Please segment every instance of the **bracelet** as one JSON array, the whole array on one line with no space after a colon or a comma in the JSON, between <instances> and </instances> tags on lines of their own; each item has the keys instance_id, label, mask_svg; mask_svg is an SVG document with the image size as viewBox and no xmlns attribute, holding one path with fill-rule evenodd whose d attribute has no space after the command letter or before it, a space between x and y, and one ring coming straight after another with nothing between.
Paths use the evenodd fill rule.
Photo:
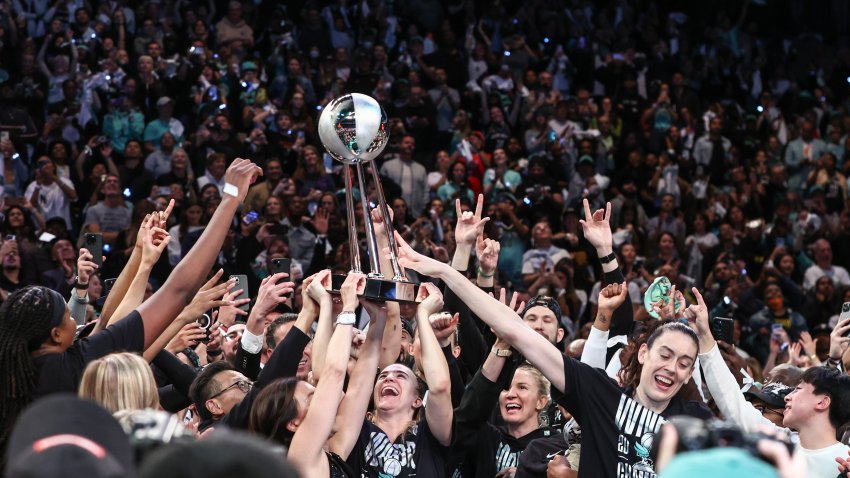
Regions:
<instances>
[{"instance_id":1,"label":"bracelet","mask_svg":"<svg viewBox=\"0 0 850 478\"><path fill-rule=\"evenodd\" d=\"M616 254L617 253L613 252L608 255L599 258L599 259L602 264L606 264L611 262L617 258Z\"/></svg>"},{"instance_id":2,"label":"bracelet","mask_svg":"<svg viewBox=\"0 0 850 478\"><path fill-rule=\"evenodd\" d=\"M509 357L512 355L512 351L509 349L499 349L494 346L491 350L492 353L499 357Z\"/></svg>"},{"instance_id":3,"label":"bracelet","mask_svg":"<svg viewBox=\"0 0 850 478\"><path fill-rule=\"evenodd\" d=\"M477 268L477 274L484 278L490 278L494 276L495 275L495 271L489 275L484 273L480 267L479 265Z\"/></svg>"}]
</instances>

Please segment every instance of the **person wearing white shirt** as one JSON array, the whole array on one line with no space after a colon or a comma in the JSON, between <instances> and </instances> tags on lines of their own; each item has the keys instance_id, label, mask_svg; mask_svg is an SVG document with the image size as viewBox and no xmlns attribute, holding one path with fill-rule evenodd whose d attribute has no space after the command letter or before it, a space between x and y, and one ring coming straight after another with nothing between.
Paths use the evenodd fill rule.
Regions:
<instances>
[{"instance_id":1,"label":"person wearing white shirt","mask_svg":"<svg viewBox=\"0 0 850 478\"><path fill-rule=\"evenodd\" d=\"M70 204L78 198L72 182L69 179L57 176L56 164L48 156L42 156L36 161L37 168L35 174L35 180L29 184L25 192L25 196L39 211L46 220L58 217L63 219L69 228L72 224L70 214Z\"/></svg>"},{"instance_id":2,"label":"person wearing white shirt","mask_svg":"<svg viewBox=\"0 0 850 478\"><path fill-rule=\"evenodd\" d=\"M849 447L837 440L837 430L850 421L850 377L835 369L823 367L813 367L805 371L801 381L794 391L786 395L782 423L786 428L775 425L745 399L739 388L738 383L727 366L712 335L708 319L708 310L698 290L694 288L698 303L687 308L684 314L690 323L694 325L699 337L699 359L703 367L705 382L722 415L746 432L755 432L766 426L785 432L793 430L799 438L799 452L805 457L809 478L835 478L838 474L837 457L847 459Z\"/></svg>"},{"instance_id":3,"label":"person wearing white shirt","mask_svg":"<svg viewBox=\"0 0 850 478\"><path fill-rule=\"evenodd\" d=\"M811 290L822 276L827 276L832 280L834 285L838 285L846 287L850 286L850 275L844 267L833 265L832 262L833 257L830 243L824 239L820 239L814 243L814 254L815 264L811 266L805 271L803 285L804 290Z\"/></svg>"}]
</instances>

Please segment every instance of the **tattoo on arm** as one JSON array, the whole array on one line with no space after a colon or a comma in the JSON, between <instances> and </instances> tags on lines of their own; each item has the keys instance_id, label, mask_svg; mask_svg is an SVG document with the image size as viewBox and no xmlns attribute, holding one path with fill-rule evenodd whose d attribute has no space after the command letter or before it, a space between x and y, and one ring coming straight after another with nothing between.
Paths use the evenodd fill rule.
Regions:
<instances>
[{"instance_id":1,"label":"tattoo on arm","mask_svg":"<svg viewBox=\"0 0 850 478\"><path fill-rule=\"evenodd\" d=\"M609 319L605 314L601 313L599 313L596 318L596 321L600 323L602 325L607 325L609 321Z\"/></svg>"}]
</instances>

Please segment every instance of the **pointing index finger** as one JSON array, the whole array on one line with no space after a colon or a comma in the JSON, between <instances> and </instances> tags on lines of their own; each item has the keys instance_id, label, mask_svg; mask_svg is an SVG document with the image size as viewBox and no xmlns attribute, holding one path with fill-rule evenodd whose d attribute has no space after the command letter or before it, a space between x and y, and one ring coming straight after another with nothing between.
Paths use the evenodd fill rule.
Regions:
<instances>
[{"instance_id":1,"label":"pointing index finger","mask_svg":"<svg viewBox=\"0 0 850 478\"><path fill-rule=\"evenodd\" d=\"M706 304L703 298L703 297L699 291L696 287L692 287L692 291L694 295L697 300L698 305L701 307L706 307Z\"/></svg>"}]
</instances>

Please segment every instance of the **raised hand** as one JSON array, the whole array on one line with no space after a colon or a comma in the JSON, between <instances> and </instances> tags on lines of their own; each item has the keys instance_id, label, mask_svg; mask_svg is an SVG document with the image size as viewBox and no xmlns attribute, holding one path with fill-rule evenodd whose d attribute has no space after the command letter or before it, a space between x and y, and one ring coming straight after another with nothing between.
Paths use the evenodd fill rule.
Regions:
<instances>
[{"instance_id":1,"label":"raised hand","mask_svg":"<svg viewBox=\"0 0 850 478\"><path fill-rule=\"evenodd\" d=\"M185 307L178 316L177 320L188 322L192 322L203 315L206 311L214 308L235 307L241 312L243 312L237 308L248 301L248 299L234 300L238 292L231 292L236 283L234 279L218 284L217 283L223 274L223 269L219 269L199 290L195 295L189 305Z\"/></svg>"},{"instance_id":2,"label":"raised hand","mask_svg":"<svg viewBox=\"0 0 850 478\"><path fill-rule=\"evenodd\" d=\"M398 245L398 257L399 263L402 267L411 269L422 274L433 277L437 276L446 265L436 260L423 255L413 250L397 231L394 232L397 245ZM384 253L387 258L391 256L388 248L384 248Z\"/></svg>"},{"instance_id":3,"label":"raised hand","mask_svg":"<svg viewBox=\"0 0 850 478\"><path fill-rule=\"evenodd\" d=\"M709 323L708 309L704 300L698 289L695 287L691 289L697 301L697 304L692 304L683 311L683 316L688 320L689 324L695 331L699 337L701 353L707 353L714 347L715 341L711 333L711 329Z\"/></svg>"},{"instance_id":4,"label":"raised hand","mask_svg":"<svg viewBox=\"0 0 850 478\"><path fill-rule=\"evenodd\" d=\"M610 225L611 209L611 203L608 202L605 210L600 209L592 213L591 212L588 200L584 198L583 202L585 214L585 218L579 221L582 226L585 238L597 251L600 256L610 254L613 250L613 239Z\"/></svg>"},{"instance_id":5,"label":"raised hand","mask_svg":"<svg viewBox=\"0 0 850 478\"><path fill-rule=\"evenodd\" d=\"M94 274L97 269L97 264L93 262L93 256L86 248L81 248L77 262L77 279L79 284L88 284L90 277ZM3 249L0 247L0 258L5 256ZM15 241L7 241L2 245L5 247L7 243Z\"/></svg>"},{"instance_id":6,"label":"raised hand","mask_svg":"<svg viewBox=\"0 0 850 478\"><path fill-rule=\"evenodd\" d=\"M329 227L329 214L327 210L321 207L317 209L315 214L311 221L315 230L317 234L322 235L327 235Z\"/></svg>"},{"instance_id":7,"label":"raised hand","mask_svg":"<svg viewBox=\"0 0 850 478\"><path fill-rule=\"evenodd\" d=\"M332 298L328 290L331 284L331 270L322 270L310 278L309 283L306 279L302 286L302 290L305 290L310 299L312 299L317 304L327 304L331 302Z\"/></svg>"},{"instance_id":8,"label":"raised hand","mask_svg":"<svg viewBox=\"0 0 850 478\"><path fill-rule=\"evenodd\" d=\"M251 312L252 315L257 314L264 316L273 310L279 304L287 301L295 288L294 282L278 282L282 279L289 277L289 274L285 272L280 272L264 278L259 288L255 305Z\"/></svg>"},{"instance_id":9,"label":"raised hand","mask_svg":"<svg viewBox=\"0 0 850 478\"><path fill-rule=\"evenodd\" d=\"M461 203L459 199L455 200L457 223L455 229L455 240L458 245L472 246L476 240L483 232L485 224L489 221L490 217L481 218L484 202L484 197L480 194L478 197L474 213L469 211L465 212L461 211Z\"/></svg>"},{"instance_id":10,"label":"raised hand","mask_svg":"<svg viewBox=\"0 0 850 478\"><path fill-rule=\"evenodd\" d=\"M155 225L157 222L156 215L153 215L149 220L146 230L139 232L144 232L142 247L142 263L151 268L158 260L170 241L171 237L167 231Z\"/></svg>"},{"instance_id":11,"label":"raised hand","mask_svg":"<svg viewBox=\"0 0 850 478\"><path fill-rule=\"evenodd\" d=\"M507 292L506 288L501 288L499 292L499 296L497 299L503 304L507 306L512 310L518 314L525 308L525 301L521 301L518 303L519 298L519 294L515 291L508 303L507 296ZM490 293L491 297L495 297L493 293Z\"/></svg>"},{"instance_id":12,"label":"raised hand","mask_svg":"<svg viewBox=\"0 0 850 478\"><path fill-rule=\"evenodd\" d=\"M175 355L187 348L193 348L206 338L207 332L196 322L189 322L183 326L179 332L169 342L165 348L167 351Z\"/></svg>"},{"instance_id":13,"label":"raised hand","mask_svg":"<svg viewBox=\"0 0 850 478\"><path fill-rule=\"evenodd\" d=\"M224 179L226 184L232 184L238 188L238 194L237 198L239 202L243 202L251 185L256 181L257 177L263 175L262 169L250 160L241 158L236 158L226 170Z\"/></svg>"},{"instance_id":14,"label":"raised hand","mask_svg":"<svg viewBox=\"0 0 850 478\"><path fill-rule=\"evenodd\" d=\"M455 313L454 316L447 312L430 315L429 321L436 337L441 347L445 347L450 344L452 335L457 329L459 318L459 314Z\"/></svg>"},{"instance_id":15,"label":"raised hand","mask_svg":"<svg viewBox=\"0 0 850 478\"><path fill-rule=\"evenodd\" d=\"M366 282L366 277L364 274L350 273L347 276L340 289L340 293L342 301L343 311L354 312L359 302L358 298L358 294L362 292Z\"/></svg>"},{"instance_id":16,"label":"raised hand","mask_svg":"<svg viewBox=\"0 0 850 478\"><path fill-rule=\"evenodd\" d=\"M611 314L624 303L628 295L628 287L626 282L619 284L610 284L600 290L598 298L598 308L600 313L605 312L609 318Z\"/></svg>"},{"instance_id":17,"label":"raised hand","mask_svg":"<svg viewBox=\"0 0 850 478\"><path fill-rule=\"evenodd\" d=\"M433 314L440 312L444 305L442 293L435 285L429 282L425 282L420 285L416 301L419 302L417 313L426 314L426 317L430 317Z\"/></svg>"},{"instance_id":18,"label":"raised hand","mask_svg":"<svg viewBox=\"0 0 850 478\"><path fill-rule=\"evenodd\" d=\"M478 258L480 271L483 275L490 276L494 274L497 268L500 249L500 244L498 241L490 239L484 239L482 235L479 235L476 242L476 255Z\"/></svg>"},{"instance_id":19,"label":"raised hand","mask_svg":"<svg viewBox=\"0 0 850 478\"><path fill-rule=\"evenodd\" d=\"M833 360L841 361L844 354L850 344L850 339L847 335L850 330L850 317L839 322L830 334L830 339L829 358Z\"/></svg>"}]
</instances>

